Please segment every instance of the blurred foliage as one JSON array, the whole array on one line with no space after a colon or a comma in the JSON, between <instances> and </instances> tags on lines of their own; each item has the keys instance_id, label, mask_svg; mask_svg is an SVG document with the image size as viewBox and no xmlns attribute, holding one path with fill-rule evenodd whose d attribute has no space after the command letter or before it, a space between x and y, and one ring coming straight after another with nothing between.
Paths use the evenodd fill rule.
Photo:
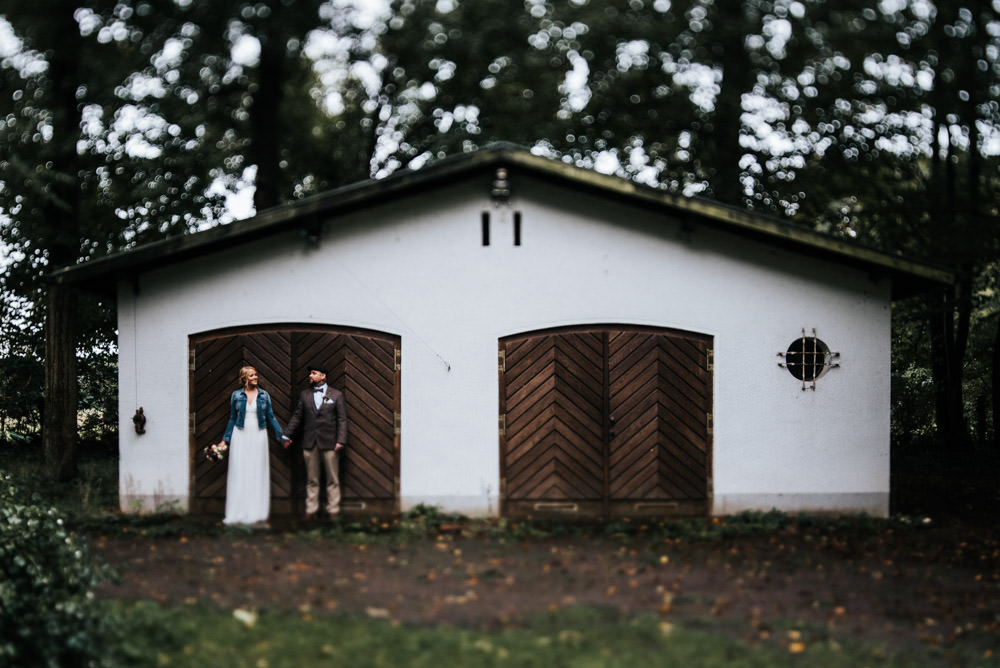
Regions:
<instances>
[{"instance_id":1,"label":"blurred foliage","mask_svg":"<svg viewBox=\"0 0 1000 668\"><path fill-rule=\"evenodd\" d=\"M93 557L81 539L70 532L57 512L45 504L41 497L21 490L10 475L4 474L0 476L0 628L0 663L13 666L54 666L115 665L109 658L109 644L115 637L115 631L103 604L95 597L94 589L107 574Z\"/></svg>"},{"instance_id":2,"label":"blurred foliage","mask_svg":"<svg viewBox=\"0 0 1000 668\"><path fill-rule=\"evenodd\" d=\"M36 495L57 512L60 518L72 527L85 519L89 521L117 514L119 509L118 484L118 462L116 446L86 444L81 448L80 475L70 483L56 483L43 474L42 454L36 443L23 443L9 442L0 445L0 471L12 477L13 483L18 489Z\"/></svg>"},{"instance_id":3,"label":"blurred foliage","mask_svg":"<svg viewBox=\"0 0 1000 668\"><path fill-rule=\"evenodd\" d=\"M903 451L911 449L916 444L928 444L935 438L934 411L934 383L930 363L928 323L923 314L923 305L912 299L895 305L893 310L892 375L891 383L892 415L891 431L894 447Z\"/></svg>"}]
</instances>

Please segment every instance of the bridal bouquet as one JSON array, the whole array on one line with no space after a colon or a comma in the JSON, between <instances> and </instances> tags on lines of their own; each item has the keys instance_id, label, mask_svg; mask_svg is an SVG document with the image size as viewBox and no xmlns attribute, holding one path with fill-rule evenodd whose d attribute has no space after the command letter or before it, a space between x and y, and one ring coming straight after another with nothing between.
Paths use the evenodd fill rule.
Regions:
<instances>
[{"instance_id":1,"label":"bridal bouquet","mask_svg":"<svg viewBox=\"0 0 1000 668\"><path fill-rule=\"evenodd\" d=\"M214 461L221 461L224 457L228 449L228 446L223 440L218 443L211 444L204 449L204 453L207 459Z\"/></svg>"}]
</instances>

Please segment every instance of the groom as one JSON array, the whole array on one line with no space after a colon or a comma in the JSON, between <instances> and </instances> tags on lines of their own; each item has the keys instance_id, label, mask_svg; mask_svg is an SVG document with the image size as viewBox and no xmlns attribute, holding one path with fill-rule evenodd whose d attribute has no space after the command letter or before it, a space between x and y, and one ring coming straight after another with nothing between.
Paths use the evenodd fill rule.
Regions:
<instances>
[{"instance_id":1,"label":"groom","mask_svg":"<svg viewBox=\"0 0 1000 668\"><path fill-rule=\"evenodd\" d=\"M306 471L306 497L305 520L313 520L319 510L321 473L325 471L326 483L326 510L331 518L339 515L341 494L339 480L339 470L340 456L347 440L347 420L345 399L341 392L327 385L327 370L323 365L313 364L308 367L311 387L301 393L295 410L287 425L286 433L294 435L301 426L301 442ZM293 442L286 435L283 439L286 448Z\"/></svg>"}]
</instances>

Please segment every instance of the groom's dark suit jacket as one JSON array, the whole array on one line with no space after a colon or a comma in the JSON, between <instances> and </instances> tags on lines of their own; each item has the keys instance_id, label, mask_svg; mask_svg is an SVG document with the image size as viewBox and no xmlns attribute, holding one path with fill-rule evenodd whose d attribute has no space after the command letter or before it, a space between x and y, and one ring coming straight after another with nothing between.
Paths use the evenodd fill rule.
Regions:
<instances>
[{"instance_id":1,"label":"groom's dark suit jacket","mask_svg":"<svg viewBox=\"0 0 1000 668\"><path fill-rule=\"evenodd\" d=\"M347 446L347 416L346 405L343 394L328 384L320 409L316 410L312 387L301 393L295 410L287 425L286 431L291 435L301 429L301 435L297 439L303 449L312 449L317 447L323 450L333 449L338 442Z\"/></svg>"}]
</instances>

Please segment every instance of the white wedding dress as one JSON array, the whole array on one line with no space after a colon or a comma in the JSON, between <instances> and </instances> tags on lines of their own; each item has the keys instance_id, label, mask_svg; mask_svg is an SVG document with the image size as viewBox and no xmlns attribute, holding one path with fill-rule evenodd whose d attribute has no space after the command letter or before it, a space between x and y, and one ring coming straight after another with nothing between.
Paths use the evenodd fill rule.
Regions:
<instances>
[{"instance_id":1,"label":"white wedding dress","mask_svg":"<svg viewBox=\"0 0 1000 668\"><path fill-rule=\"evenodd\" d=\"M247 401L244 429L234 428L229 447L229 460L224 524L252 524L267 520L269 513L270 489L268 439L266 429L259 429L258 424L256 401Z\"/></svg>"}]
</instances>

